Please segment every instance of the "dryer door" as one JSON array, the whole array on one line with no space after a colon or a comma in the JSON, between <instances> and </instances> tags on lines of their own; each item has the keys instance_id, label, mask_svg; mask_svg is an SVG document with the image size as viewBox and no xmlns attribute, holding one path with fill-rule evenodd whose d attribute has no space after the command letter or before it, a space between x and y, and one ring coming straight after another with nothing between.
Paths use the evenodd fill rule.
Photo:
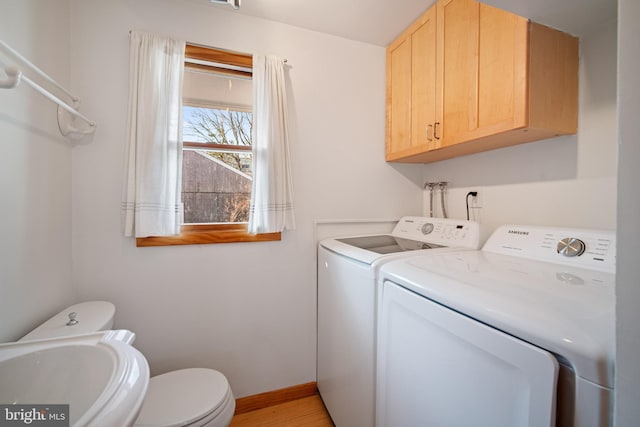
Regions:
<instances>
[{"instance_id":1,"label":"dryer door","mask_svg":"<svg viewBox=\"0 0 640 427\"><path fill-rule=\"evenodd\" d=\"M376 426L455 426L530 427L555 425L555 396L558 368L557 360L549 353L460 314L386 280L383 285L382 306L379 318L376 411Z\"/></svg>"}]
</instances>

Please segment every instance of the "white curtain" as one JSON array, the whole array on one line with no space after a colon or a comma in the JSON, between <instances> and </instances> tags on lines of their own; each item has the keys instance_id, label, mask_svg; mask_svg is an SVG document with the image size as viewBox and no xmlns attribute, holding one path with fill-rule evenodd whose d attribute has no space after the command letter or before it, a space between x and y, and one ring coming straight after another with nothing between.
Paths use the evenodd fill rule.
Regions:
<instances>
[{"instance_id":1,"label":"white curtain","mask_svg":"<svg viewBox=\"0 0 640 427\"><path fill-rule=\"evenodd\" d=\"M284 66L284 60L275 56L253 55L253 79L254 95L252 136L254 173L248 230L252 234L276 232L295 228L292 182L291 178L288 133L286 92Z\"/></svg>"},{"instance_id":2,"label":"white curtain","mask_svg":"<svg viewBox=\"0 0 640 427\"><path fill-rule=\"evenodd\" d=\"M121 210L123 235L139 237L175 235L180 233L182 214L181 191L182 169L182 89L185 48L185 42L132 31L130 37L130 77L128 138L125 156L125 177Z\"/></svg>"}]
</instances>

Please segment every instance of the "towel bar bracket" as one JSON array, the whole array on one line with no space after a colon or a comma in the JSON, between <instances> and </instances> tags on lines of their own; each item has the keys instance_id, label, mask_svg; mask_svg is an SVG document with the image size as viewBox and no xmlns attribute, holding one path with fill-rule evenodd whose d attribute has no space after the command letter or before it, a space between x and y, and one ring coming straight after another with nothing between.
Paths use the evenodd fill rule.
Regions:
<instances>
[{"instance_id":1,"label":"towel bar bracket","mask_svg":"<svg viewBox=\"0 0 640 427\"><path fill-rule=\"evenodd\" d=\"M23 64L25 68L40 76L44 80L56 88L70 98L72 105L70 105L25 75L19 67L15 66L4 66L5 79L0 78L0 89L11 89L15 88L22 82L26 83L39 93L51 101L58 105L57 112L58 125L61 133L66 137L74 139L78 139L94 133L97 125L78 111L79 103L79 98L70 93L69 91L5 43L0 40L0 50L9 56L12 56ZM77 127L75 123L77 118L85 122L88 126Z\"/></svg>"}]
</instances>

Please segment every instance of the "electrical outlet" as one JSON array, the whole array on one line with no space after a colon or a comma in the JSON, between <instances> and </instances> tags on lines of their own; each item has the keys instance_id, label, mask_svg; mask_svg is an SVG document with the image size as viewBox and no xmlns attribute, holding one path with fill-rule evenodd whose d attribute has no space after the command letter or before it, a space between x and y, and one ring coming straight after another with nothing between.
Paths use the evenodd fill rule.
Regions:
<instances>
[{"instance_id":1,"label":"electrical outlet","mask_svg":"<svg viewBox=\"0 0 640 427\"><path fill-rule=\"evenodd\" d=\"M479 209L483 207L482 198L483 192L481 188L472 188L468 191L473 191L477 192L477 196L469 196L469 208L472 209Z\"/></svg>"}]
</instances>

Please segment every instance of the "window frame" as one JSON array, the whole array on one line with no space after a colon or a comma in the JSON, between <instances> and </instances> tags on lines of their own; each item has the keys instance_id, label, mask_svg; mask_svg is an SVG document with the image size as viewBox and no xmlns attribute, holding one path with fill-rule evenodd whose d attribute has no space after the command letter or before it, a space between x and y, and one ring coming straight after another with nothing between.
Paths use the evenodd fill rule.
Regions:
<instances>
[{"instance_id":1,"label":"window frame","mask_svg":"<svg viewBox=\"0 0 640 427\"><path fill-rule=\"evenodd\" d=\"M209 223L205 224L182 224L180 234L175 236L155 236L140 238L136 238L136 247L143 247L204 244L277 241L281 240L281 232L257 234L248 234L248 223ZM200 69L234 76L251 77L252 73L247 71L230 68L224 66L238 67L251 70L253 63L252 55L187 43L185 47L185 68ZM189 62L188 59L207 62L207 64ZM212 63L221 65L209 65ZM239 149L235 145L233 149ZM184 145L189 146L187 141ZM202 143L199 147L203 147Z\"/></svg>"}]
</instances>

